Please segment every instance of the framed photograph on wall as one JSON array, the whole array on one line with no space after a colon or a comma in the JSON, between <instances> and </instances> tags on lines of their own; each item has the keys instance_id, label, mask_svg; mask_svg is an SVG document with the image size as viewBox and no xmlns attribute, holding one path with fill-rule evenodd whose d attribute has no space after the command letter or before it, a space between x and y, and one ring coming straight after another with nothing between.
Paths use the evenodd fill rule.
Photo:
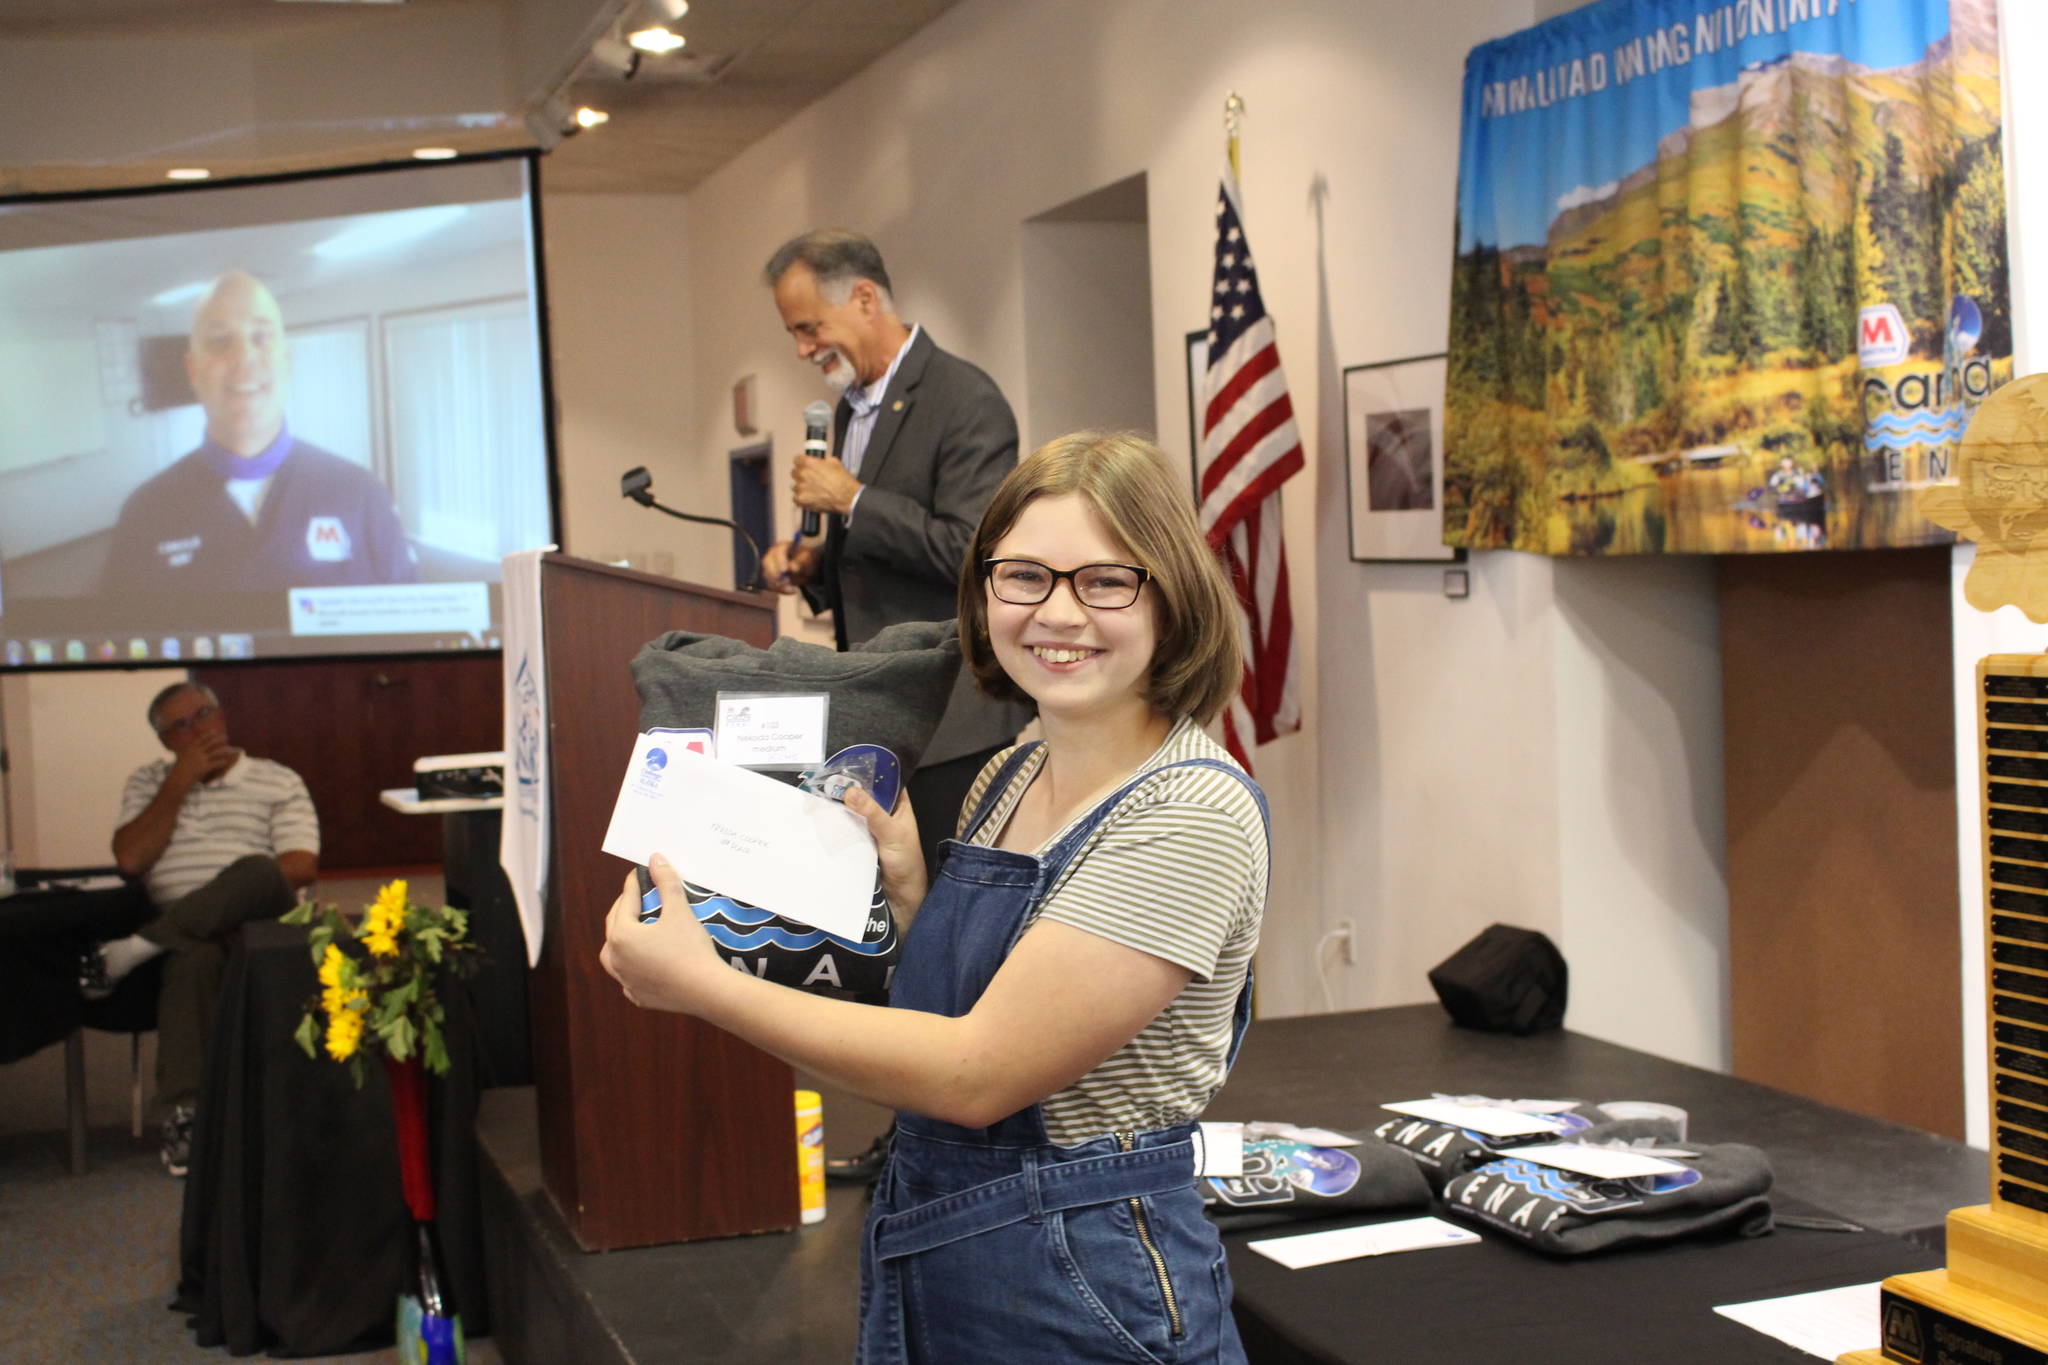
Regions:
<instances>
[{"instance_id":1,"label":"framed photograph on wall","mask_svg":"<svg viewBox=\"0 0 2048 1365\"><path fill-rule=\"evenodd\" d=\"M1345 441L1351 560L1361 562L1460 562L1465 551L1442 544L1443 469L1443 413L1447 368L1446 356L1438 354L1348 368L1344 371Z\"/></svg>"}]
</instances>

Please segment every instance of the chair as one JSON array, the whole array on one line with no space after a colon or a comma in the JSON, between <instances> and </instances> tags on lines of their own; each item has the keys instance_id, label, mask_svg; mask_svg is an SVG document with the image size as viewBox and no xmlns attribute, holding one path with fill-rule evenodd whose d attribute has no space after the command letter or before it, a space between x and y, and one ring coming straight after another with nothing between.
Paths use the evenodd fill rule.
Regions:
<instances>
[{"instance_id":1,"label":"chair","mask_svg":"<svg viewBox=\"0 0 2048 1365\"><path fill-rule=\"evenodd\" d=\"M140 1067L141 1035L157 1028L157 1009L165 958L160 955L138 966L118 983L112 993L101 999L83 1001L78 1027L65 1037L66 1111L71 1171L76 1175L85 1173L86 1099L83 1028L130 1034L131 1082L130 1086L131 1136L139 1139L143 1134L143 1079Z\"/></svg>"},{"instance_id":2,"label":"chair","mask_svg":"<svg viewBox=\"0 0 2048 1365\"><path fill-rule=\"evenodd\" d=\"M77 986L77 957L88 945L132 932L153 914L145 892L133 882L103 889L78 890L79 881L112 873L113 868L22 870L17 894L0 900L0 939L7 941L0 965L0 1061L16 1060L59 1040L65 1043L66 1103L70 1171L85 1172L85 1086L82 1026L132 1032L132 1125L140 1135L141 1095L139 1032L154 1028L162 963L144 964L103 1001L84 1001Z\"/></svg>"}]
</instances>

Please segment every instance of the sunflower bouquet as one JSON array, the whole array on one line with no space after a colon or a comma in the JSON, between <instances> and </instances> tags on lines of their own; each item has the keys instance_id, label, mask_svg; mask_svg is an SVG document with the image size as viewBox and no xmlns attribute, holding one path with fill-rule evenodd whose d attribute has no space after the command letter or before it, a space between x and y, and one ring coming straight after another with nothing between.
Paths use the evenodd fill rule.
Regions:
<instances>
[{"instance_id":1,"label":"sunflower bouquet","mask_svg":"<svg viewBox=\"0 0 2048 1365\"><path fill-rule=\"evenodd\" d=\"M420 906L410 901L407 881L397 879L383 886L358 923L352 925L334 906L305 902L282 917L286 923L310 925L309 944L321 990L317 1001L309 1004L294 1036L308 1056L317 1058L322 1049L336 1062L348 1062L357 1086L363 1083L363 1053L366 1047L399 1064L418 1058L428 1072L444 1075L450 1065L443 1030L444 1010L436 986L443 966L464 975L480 954L467 937L468 915L458 908Z\"/></svg>"}]
</instances>

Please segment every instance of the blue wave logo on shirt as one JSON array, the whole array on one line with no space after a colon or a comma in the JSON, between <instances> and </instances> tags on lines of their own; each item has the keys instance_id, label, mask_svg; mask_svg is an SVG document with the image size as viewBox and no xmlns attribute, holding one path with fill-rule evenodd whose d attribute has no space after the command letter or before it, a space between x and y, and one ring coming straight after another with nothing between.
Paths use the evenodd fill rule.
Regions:
<instances>
[{"instance_id":1,"label":"blue wave logo on shirt","mask_svg":"<svg viewBox=\"0 0 2048 1365\"><path fill-rule=\"evenodd\" d=\"M848 939L787 920L759 907L686 883L685 891L693 912L717 947L736 953L757 952L770 947L790 952L805 952L830 945L863 955L878 956L894 950L895 936L886 900L878 885L871 903L866 932L861 940Z\"/></svg>"}]
</instances>

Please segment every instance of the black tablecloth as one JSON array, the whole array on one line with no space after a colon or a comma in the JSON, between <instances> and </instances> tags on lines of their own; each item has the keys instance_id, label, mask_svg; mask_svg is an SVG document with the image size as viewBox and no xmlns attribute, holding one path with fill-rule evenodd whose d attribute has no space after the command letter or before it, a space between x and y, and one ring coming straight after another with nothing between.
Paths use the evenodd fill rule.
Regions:
<instances>
[{"instance_id":1,"label":"black tablecloth","mask_svg":"<svg viewBox=\"0 0 2048 1365\"><path fill-rule=\"evenodd\" d=\"M529 1085L533 1082L528 1001L529 972L525 937L511 888L499 861L502 813L496 809L445 814L443 818L445 903L469 911L469 938L482 950L483 962L468 983L475 1009L480 1080L484 1087Z\"/></svg>"},{"instance_id":2,"label":"black tablecloth","mask_svg":"<svg viewBox=\"0 0 2048 1365\"><path fill-rule=\"evenodd\" d=\"M142 889L126 885L108 890L28 889L0 899L0 1063L18 1060L66 1037L86 1021L107 1027L145 1027L153 1012L158 964L150 965L146 974L131 974L110 1000L96 1004L91 1018L77 984L78 955L91 943L130 934L154 913Z\"/></svg>"},{"instance_id":3,"label":"black tablecloth","mask_svg":"<svg viewBox=\"0 0 2048 1365\"><path fill-rule=\"evenodd\" d=\"M1776 1212L1847 1219L1871 1231L1826 1233L1783 1227L1763 1238L1697 1240L1556 1260L1484 1229L1481 1243L1290 1270L1248 1249L1251 1240L1372 1221L1338 1219L1226 1234L1239 1324L1255 1363L1448 1365L1502 1358L1522 1365L1604 1365L1608 1362L1810 1363L1812 1358L1710 1311L1717 1305L1870 1281L1940 1264L1939 1239L1946 1210L1985 1199L1989 1173L1984 1154L1963 1144L1577 1034L1558 1030L1525 1038L1458 1028L1434 1004L1258 1022L1207 1118L1284 1120L1364 1133L1381 1117L1380 1103L1441 1093L1666 1102L1689 1110L1692 1142L1747 1142L1762 1149L1774 1167Z\"/></svg>"},{"instance_id":4,"label":"black tablecloth","mask_svg":"<svg viewBox=\"0 0 2048 1365\"><path fill-rule=\"evenodd\" d=\"M307 1058L292 1039L302 1012L318 988L303 928L262 921L244 927L231 954L208 1060L181 1229L181 1275L177 1308L190 1314L199 1345L226 1345L231 1354L329 1355L391 1345L396 1299L410 1268L410 1218L403 1203L389 1091L382 1068L371 1059L360 1092L343 1064ZM488 1331L474 1140L477 1087L473 1028L460 982L445 988L451 1070L429 1086L429 1125L434 1157L438 1228L450 1285L470 1336Z\"/></svg>"},{"instance_id":5,"label":"black tablecloth","mask_svg":"<svg viewBox=\"0 0 2048 1365\"><path fill-rule=\"evenodd\" d=\"M1941 1255L1905 1239L1877 1233L1818 1232L1786 1227L1760 1238L1683 1241L1577 1258L1554 1259L1488 1232L1477 1244L1375 1257L1292 1271L1251 1250L1246 1242L1373 1221L1333 1220L1226 1235L1240 1326L1250 1359L1263 1365L1456 1365L1497 1360L1522 1365L1605 1365L1609 1362L1681 1362L1685 1365L1791 1365L1814 1358L1711 1311L1720 1305L1866 1282L1941 1265Z\"/></svg>"}]
</instances>

